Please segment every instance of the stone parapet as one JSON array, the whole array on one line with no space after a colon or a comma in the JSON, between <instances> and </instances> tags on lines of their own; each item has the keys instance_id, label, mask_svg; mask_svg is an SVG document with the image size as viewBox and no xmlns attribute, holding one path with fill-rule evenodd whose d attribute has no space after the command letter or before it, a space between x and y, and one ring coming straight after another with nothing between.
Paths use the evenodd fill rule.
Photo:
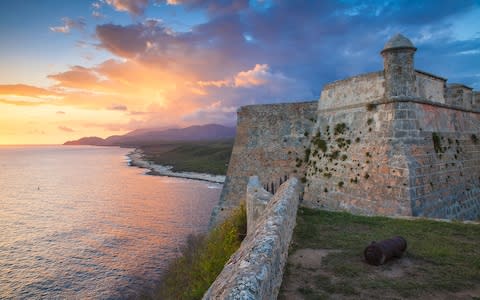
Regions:
<instances>
[{"instance_id":1,"label":"stone parapet","mask_svg":"<svg viewBox=\"0 0 480 300\"><path fill-rule=\"evenodd\" d=\"M362 104L374 101L379 101L384 97L385 91L385 82L383 70L378 72L375 72L352 77L325 85L322 91L318 105L318 110L332 109L351 105Z\"/></svg>"},{"instance_id":2,"label":"stone parapet","mask_svg":"<svg viewBox=\"0 0 480 300\"><path fill-rule=\"evenodd\" d=\"M299 181L294 177L282 184L267 206L264 212L259 218L253 230L247 236L239 248L232 256L225 266L223 270L203 297L204 300L211 299L276 299L280 288L285 264L288 256L288 250L296 220L297 209L299 202Z\"/></svg>"},{"instance_id":3,"label":"stone parapet","mask_svg":"<svg viewBox=\"0 0 480 300\"><path fill-rule=\"evenodd\" d=\"M471 109L474 105L474 96L473 89L469 87L462 84L449 84L446 89L446 103L451 105L455 107L461 107L467 109Z\"/></svg>"},{"instance_id":4,"label":"stone parapet","mask_svg":"<svg viewBox=\"0 0 480 300\"><path fill-rule=\"evenodd\" d=\"M252 233L254 230L259 218L261 217L273 195L264 189L261 185L258 176L252 176L249 180L247 187L246 199L247 221L247 234Z\"/></svg>"},{"instance_id":5,"label":"stone parapet","mask_svg":"<svg viewBox=\"0 0 480 300\"><path fill-rule=\"evenodd\" d=\"M418 98L424 99L428 101L439 103L445 103L445 97L446 79L442 78L420 70L415 70L416 84L416 94Z\"/></svg>"}]
</instances>

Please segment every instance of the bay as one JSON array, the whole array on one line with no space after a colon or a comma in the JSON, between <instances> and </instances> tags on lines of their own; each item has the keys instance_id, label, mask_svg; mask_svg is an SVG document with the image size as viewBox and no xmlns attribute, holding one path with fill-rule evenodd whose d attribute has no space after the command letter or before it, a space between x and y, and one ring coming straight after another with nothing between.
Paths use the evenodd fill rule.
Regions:
<instances>
[{"instance_id":1,"label":"bay","mask_svg":"<svg viewBox=\"0 0 480 300\"><path fill-rule=\"evenodd\" d=\"M106 147L71 146L1 146L0 151L0 299L131 299L150 292L157 285L168 262L179 253L179 248L188 234L206 231L210 214L219 197L223 185L186 179L143 175L146 170L128 166L126 154L133 149Z\"/></svg>"}]
</instances>

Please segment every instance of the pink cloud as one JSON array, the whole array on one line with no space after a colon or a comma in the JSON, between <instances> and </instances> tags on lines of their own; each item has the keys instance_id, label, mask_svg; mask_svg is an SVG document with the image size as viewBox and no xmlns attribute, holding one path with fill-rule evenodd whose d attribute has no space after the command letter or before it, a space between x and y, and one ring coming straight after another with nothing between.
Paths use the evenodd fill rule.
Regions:
<instances>
[{"instance_id":1,"label":"pink cloud","mask_svg":"<svg viewBox=\"0 0 480 300\"><path fill-rule=\"evenodd\" d=\"M86 23L84 19L83 18L79 18L75 20L67 17L63 17L65 18L62 18L63 26L57 26L49 27L50 30L54 32L63 33L68 33L73 29L75 29L83 31L86 27Z\"/></svg>"},{"instance_id":2,"label":"pink cloud","mask_svg":"<svg viewBox=\"0 0 480 300\"><path fill-rule=\"evenodd\" d=\"M69 132L74 132L74 130L68 127L64 126L58 126L58 129L62 131Z\"/></svg>"},{"instance_id":3,"label":"pink cloud","mask_svg":"<svg viewBox=\"0 0 480 300\"><path fill-rule=\"evenodd\" d=\"M138 16L143 15L145 9L148 5L148 0L105 0L105 2L111 6L116 10L130 13L132 15Z\"/></svg>"},{"instance_id":4,"label":"pink cloud","mask_svg":"<svg viewBox=\"0 0 480 300\"><path fill-rule=\"evenodd\" d=\"M91 69L80 66L73 66L67 71L55 74L49 75L46 77L55 80L59 83L57 84L65 87L78 88L89 87L99 82L99 79L96 73Z\"/></svg>"},{"instance_id":5,"label":"pink cloud","mask_svg":"<svg viewBox=\"0 0 480 300\"><path fill-rule=\"evenodd\" d=\"M234 81L236 87L250 87L257 86L280 81L288 81L289 79L280 73L271 73L268 64L256 64L254 68L250 70L240 72L235 76Z\"/></svg>"},{"instance_id":6,"label":"pink cloud","mask_svg":"<svg viewBox=\"0 0 480 300\"><path fill-rule=\"evenodd\" d=\"M127 106L122 104L113 104L106 108L109 110L126 111L127 111Z\"/></svg>"}]
</instances>

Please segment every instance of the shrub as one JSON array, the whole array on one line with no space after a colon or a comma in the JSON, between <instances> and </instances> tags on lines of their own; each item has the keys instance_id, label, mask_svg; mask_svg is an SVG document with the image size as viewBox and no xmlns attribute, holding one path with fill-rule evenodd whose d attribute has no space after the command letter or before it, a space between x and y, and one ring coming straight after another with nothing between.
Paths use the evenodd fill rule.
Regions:
<instances>
[{"instance_id":1,"label":"shrub","mask_svg":"<svg viewBox=\"0 0 480 300\"><path fill-rule=\"evenodd\" d=\"M440 136L435 132L433 132L432 135L432 137L434 149L437 154L442 153L443 153L443 149L442 148Z\"/></svg>"},{"instance_id":2,"label":"shrub","mask_svg":"<svg viewBox=\"0 0 480 300\"><path fill-rule=\"evenodd\" d=\"M479 143L478 142L478 137L474 134L472 134L471 137L472 142L475 144Z\"/></svg>"},{"instance_id":3,"label":"shrub","mask_svg":"<svg viewBox=\"0 0 480 300\"><path fill-rule=\"evenodd\" d=\"M347 128L347 127L345 123L340 123L336 124L336 125L334 129L334 133L335 135L342 134L344 133Z\"/></svg>"},{"instance_id":4,"label":"shrub","mask_svg":"<svg viewBox=\"0 0 480 300\"><path fill-rule=\"evenodd\" d=\"M329 153L329 155L331 159L338 159L339 155L340 155L340 151L338 150L333 151L330 155Z\"/></svg>"},{"instance_id":5,"label":"shrub","mask_svg":"<svg viewBox=\"0 0 480 300\"><path fill-rule=\"evenodd\" d=\"M305 149L305 156L304 160L307 161L309 161L311 151L310 148L306 148L308 149Z\"/></svg>"},{"instance_id":6,"label":"shrub","mask_svg":"<svg viewBox=\"0 0 480 300\"><path fill-rule=\"evenodd\" d=\"M222 270L225 264L233 253L237 250L246 234L246 212L245 205L242 204L239 208L233 211L232 215L221 224L213 229L207 234L190 235L187 240L186 244L182 247L180 256L170 263L163 277L162 283L156 296L159 299L201 299L204 294Z\"/></svg>"},{"instance_id":7,"label":"shrub","mask_svg":"<svg viewBox=\"0 0 480 300\"><path fill-rule=\"evenodd\" d=\"M370 103L366 104L366 109L367 111L371 111L375 110L377 105L373 103Z\"/></svg>"}]
</instances>

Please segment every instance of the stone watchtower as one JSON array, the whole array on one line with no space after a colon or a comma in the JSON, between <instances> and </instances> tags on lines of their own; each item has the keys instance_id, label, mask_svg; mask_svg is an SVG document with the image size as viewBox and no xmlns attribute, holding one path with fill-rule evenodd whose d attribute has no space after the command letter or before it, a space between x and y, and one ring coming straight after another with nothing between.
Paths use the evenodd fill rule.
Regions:
<instances>
[{"instance_id":1,"label":"stone watchtower","mask_svg":"<svg viewBox=\"0 0 480 300\"><path fill-rule=\"evenodd\" d=\"M399 97L416 97L415 81L416 81L414 65L414 55L417 50L409 39L400 34L395 34L385 45L381 53L384 59L385 93L386 99L393 99Z\"/></svg>"}]
</instances>

